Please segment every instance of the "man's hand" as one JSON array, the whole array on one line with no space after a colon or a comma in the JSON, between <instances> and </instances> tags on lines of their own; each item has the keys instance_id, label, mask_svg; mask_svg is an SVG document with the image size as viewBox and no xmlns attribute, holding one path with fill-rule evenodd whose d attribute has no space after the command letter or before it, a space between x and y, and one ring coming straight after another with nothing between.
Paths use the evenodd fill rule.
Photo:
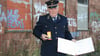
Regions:
<instances>
[{"instance_id":1,"label":"man's hand","mask_svg":"<svg viewBox=\"0 0 100 56\"><path fill-rule=\"evenodd\" d=\"M76 40L74 39L71 40L74 42L76 42Z\"/></svg>"},{"instance_id":2,"label":"man's hand","mask_svg":"<svg viewBox=\"0 0 100 56\"><path fill-rule=\"evenodd\" d=\"M71 40L74 42L76 42L76 40L74 39ZM79 55L75 55L73 56L77 56Z\"/></svg>"},{"instance_id":3,"label":"man's hand","mask_svg":"<svg viewBox=\"0 0 100 56\"><path fill-rule=\"evenodd\" d=\"M43 39L41 40L48 40L48 36L46 34L42 34L41 38Z\"/></svg>"}]
</instances>

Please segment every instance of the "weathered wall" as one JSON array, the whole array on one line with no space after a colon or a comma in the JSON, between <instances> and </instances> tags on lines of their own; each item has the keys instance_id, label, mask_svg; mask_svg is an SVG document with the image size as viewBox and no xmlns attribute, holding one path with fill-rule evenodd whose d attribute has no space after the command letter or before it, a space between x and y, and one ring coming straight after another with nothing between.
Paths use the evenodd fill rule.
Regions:
<instances>
[{"instance_id":1,"label":"weathered wall","mask_svg":"<svg viewBox=\"0 0 100 56\"><path fill-rule=\"evenodd\" d=\"M31 25L32 25L31 21L32 19L31 17L32 13L31 9L32 10L31 8L32 0L7 0L7 20L8 20L7 24L8 30L28 30L32 29Z\"/></svg>"},{"instance_id":2,"label":"weathered wall","mask_svg":"<svg viewBox=\"0 0 100 56\"><path fill-rule=\"evenodd\" d=\"M0 56L8 56L6 55L11 56L39 56L40 41L32 35L32 27L33 29L36 23L36 21L38 21L39 16L44 14L47 13L47 8L45 4L44 4L46 0L0 0L0 24L2 24L2 26L1 25L0 28L1 31L1 26L3 30L3 32L0 32ZM90 54L87 55L89 56L99 56L100 50L99 45L100 47L99 43L100 45L99 41L100 37L100 1L98 0L89 0L89 23L88 21L89 25L89 30L85 31L77 31L77 0L66 0L66 3L65 12L67 19L68 17L69 29L73 37L77 39L81 39L86 38L90 36L93 38L95 44L96 52L94 52ZM64 8L61 9L64 10ZM62 10L61 13L63 12Z\"/></svg>"},{"instance_id":3,"label":"weathered wall","mask_svg":"<svg viewBox=\"0 0 100 56\"><path fill-rule=\"evenodd\" d=\"M78 31L77 28L77 2L78 4L77 0L66 0L66 16L68 19L69 25L69 29L73 37L77 39L80 39L88 37L89 33L89 31Z\"/></svg>"},{"instance_id":4,"label":"weathered wall","mask_svg":"<svg viewBox=\"0 0 100 56\"><path fill-rule=\"evenodd\" d=\"M66 0L66 17L68 18L69 28L69 29L71 33L74 38L78 36L79 38L79 32L77 32L77 1L73 0Z\"/></svg>"},{"instance_id":5,"label":"weathered wall","mask_svg":"<svg viewBox=\"0 0 100 56\"><path fill-rule=\"evenodd\" d=\"M99 55L100 51L100 1L98 0L89 0L89 28L90 32L89 30L89 35L93 37L94 39L94 40L96 51L94 52L98 54L95 54L95 56L99 56L100 54Z\"/></svg>"},{"instance_id":6,"label":"weathered wall","mask_svg":"<svg viewBox=\"0 0 100 56\"><path fill-rule=\"evenodd\" d=\"M32 34L32 0L0 0L0 24L2 24L2 26L0 26L0 28L4 28L2 30L5 32L0 32L0 56L10 56L21 55L25 56L27 54L29 56L31 56L33 52L34 49L33 48L35 41L33 38L34 38ZM30 54L28 53L29 51L30 53Z\"/></svg>"},{"instance_id":7,"label":"weathered wall","mask_svg":"<svg viewBox=\"0 0 100 56\"><path fill-rule=\"evenodd\" d=\"M7 18L6 20L7 14L7 8L6 10L7 6L5 5L7 5L6 1L2 0L0 2L0 25L1 23L0 30L1 30L0 33L2 32L3 34L4 30L3 28L6 28L7 24Z\"/></svg>"},{"instance_id":8,"label":"weathered wall","mask_svg":"<svg viewBox=\"0 0 100 56\"><path fill-rule=\"evenodd\" d=\"M100 30L100 6L99 2L100 2L99 0L95 0L95 1L90 0L90 2L89 6L90 4L89 8L89 12L90 16L88 17L90 17L89 22L92 33L96 33L99 34Z\"/></svg>"},{"instance_id":9,"label":"weathered wall","mask_svg":"<svg viewBox=\"0 0 100 56\"><path fill-rule=\"evenodd\" d=\"M79 30L81 31L77 31L77 1L75 0L67 0L66 3L66 16L68 17L69 25L69 29L71 32L73 37L75 37L77 39L81 39L86 38L91 36L93 39L96 51L92 53L86 55L93 56L99 56L100 54L99 55L100 51L100 46L99 48L100 44L100 1L98 0L89 0L89 5L88 3L89 7L88 11L90 11L88 13L89 17L88 15L89 20L88 18L89 21L88 22L89 26L88 24L88 30L86 31L81 30L83 31Z\"/></svg>"}]
</instances>

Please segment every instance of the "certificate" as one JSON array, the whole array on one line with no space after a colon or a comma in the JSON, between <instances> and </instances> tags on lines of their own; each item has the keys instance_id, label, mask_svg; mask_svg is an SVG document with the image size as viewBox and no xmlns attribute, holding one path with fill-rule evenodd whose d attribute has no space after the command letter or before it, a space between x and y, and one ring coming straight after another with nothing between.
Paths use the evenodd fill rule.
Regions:
<instances>
[{"instance_id":1,"label":"certificate","mask_svg":"<svg viewBox=\"0 0 100 56\"><path fill-rule=\"evenodd\" d=\"M61 38L58 38L58 46L57 51L63 53L71 55L79 55L89 53L95 51L94 48L93 42L91 37L84 39L76 41L77 42L73 42L70 40L65 39Z\"/></svg>"}]
</instances>

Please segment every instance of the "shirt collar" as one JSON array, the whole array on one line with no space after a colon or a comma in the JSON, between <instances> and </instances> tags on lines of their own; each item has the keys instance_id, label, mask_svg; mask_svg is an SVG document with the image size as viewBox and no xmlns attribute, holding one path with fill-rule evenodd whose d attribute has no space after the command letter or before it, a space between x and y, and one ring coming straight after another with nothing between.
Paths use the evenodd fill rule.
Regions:
<instances>
[{"instance_id":1,"label":"shirt collar","mask_svg":"<svg viewBox=\"0 0 100 56\"><path fill-rule=\"evenodd\" d=\"M57 14L55 18L57 18L58 15ZM52 18L54 18L53 16Z\"/></svg>"}]
</instances>

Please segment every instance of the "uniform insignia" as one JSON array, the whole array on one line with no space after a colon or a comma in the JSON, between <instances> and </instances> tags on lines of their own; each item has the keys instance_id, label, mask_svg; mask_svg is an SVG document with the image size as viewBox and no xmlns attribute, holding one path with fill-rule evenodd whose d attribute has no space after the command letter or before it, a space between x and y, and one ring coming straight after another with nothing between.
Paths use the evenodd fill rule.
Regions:
<instances>
[{"instance_id":1,"label":"uniform insignia","mask_svg":"<svg viewBox=\"0 0 100 56\"><path fill-rule=\"evenodd\" d=\"M47 28L47 25L44 26Z\"/></svg>"},{"instance_id":2,"label":"uniform insignia","mask_svg":"<svg viewBox=\"0 0 100 56\"><path fill-rule=\"evenodd\" d=\"M65 29L65 26L64 27Z\"/></svg>"},{"instance_id":3,"label":"uniform insignia","mask_svg":"<svg viewBox=\"0 0 100 56\"><path fill-rule=\"evenodd\" d=\"M58 17L59 21L61 18L59 15Z\"/></svg>"},{"instance_id":4,"label":"uniform insignia","mask_svg":"<svg viewBox=\"0 0 100 56\"><path fill-rule=\"evenodd\" d=\"M47 16L47 19L50 19L50 16Z\"/></svg>"}]
</instances>

